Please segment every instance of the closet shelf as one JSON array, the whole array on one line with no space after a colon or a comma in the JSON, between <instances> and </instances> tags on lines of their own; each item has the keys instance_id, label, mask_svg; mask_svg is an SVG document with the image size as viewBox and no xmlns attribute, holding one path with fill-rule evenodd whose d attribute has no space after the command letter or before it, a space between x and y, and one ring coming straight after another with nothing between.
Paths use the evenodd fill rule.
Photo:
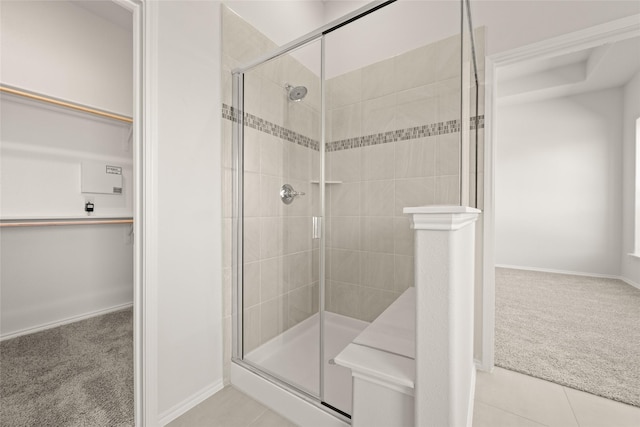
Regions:
<instances>
[{"instance_id":1,"label":"closet shelf","mask_svg":"<svg viewBox=\"0 0 640 427\"><path fill-rule=\"evenodd\" d=\"M51 97L0 83L0 92L22 97L62 107L111 119L131 124L133 123L133 119L129 117L106 111L97 109L83 105Z\"/></svg>"},{"instance_id":2,"label":"closet shelf","mask_svg":"<svg viewBox=\"0 0 640 427\"><path fill-rule=\"evenodd\" d=\"M0 220L0 227L31 227L54 226L88 225L122 224L133 224L133 218L77 218L73 219L40 219L36 220L32 219L26 220Z\"/></svg>"}]
</instances>

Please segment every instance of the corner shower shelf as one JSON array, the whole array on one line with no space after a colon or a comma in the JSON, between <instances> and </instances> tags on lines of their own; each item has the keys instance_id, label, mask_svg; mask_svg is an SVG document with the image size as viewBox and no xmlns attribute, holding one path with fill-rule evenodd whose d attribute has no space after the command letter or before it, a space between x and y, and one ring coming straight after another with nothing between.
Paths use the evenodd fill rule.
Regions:
<instances>
[{"instance_id":1,"label":"corner shower shelf","mask_svg":"<svg viewBox=\"0 0 640 427\"><path fill-rule=\"evenodd\" d=\"M325 181L325 184L329 185L334 184L341 184L344 182L340 181ZM314 184L318 184L319 186L319 181L317 180L312 180L311 183Z\"/></svg>"}]
</instances>

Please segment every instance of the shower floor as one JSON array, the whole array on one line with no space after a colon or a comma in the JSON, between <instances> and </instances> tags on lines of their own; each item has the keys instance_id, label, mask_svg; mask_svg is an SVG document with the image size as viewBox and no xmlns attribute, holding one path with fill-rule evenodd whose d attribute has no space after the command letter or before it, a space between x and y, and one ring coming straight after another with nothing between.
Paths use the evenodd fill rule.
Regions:
<instances>
[{"instance_id":1,"label":"shower floor","mask_svg":"<svg viewBox=\"0 0 640 427\"><path fill-rule=\"evenodd\" d=\"M270 373L315 396L319 396L319 352L319 314L315 314L307 319L249 353L245 359ZM367 327L370 323L329 312L325 312L325 356L323 361L324 367L324 401L344 412L351 414L351 392L352 388L351 373L349 369L328 363L349 344Z\"/></svg>"}]
</instances>

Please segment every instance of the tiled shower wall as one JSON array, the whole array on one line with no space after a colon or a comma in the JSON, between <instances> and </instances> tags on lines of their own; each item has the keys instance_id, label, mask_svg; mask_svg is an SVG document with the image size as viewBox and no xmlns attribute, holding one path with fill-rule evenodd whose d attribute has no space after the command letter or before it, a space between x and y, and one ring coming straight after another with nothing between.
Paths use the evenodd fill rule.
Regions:
<instances>
[{"instance_id":1,"label":"tiled shower wall","mask_svg":"<svg viewBox=\"0 0 640 427\"><path fill-rule=\"evenodd\" d=\"M430 204L459 203L458 184L459 154L458 139L460 106L458 37L452 37L334 78L327 82L327 140L326 167L327 195L326 310L369 321L374 319L413 282L413 235L402 207ZM289 55L247 72L245 85L246 105L250 126L245 126L245 341L245 349L250 350L318 311L318 242L310 240L311 216L318 215L318 185L311 182L318 179L320 126L320 83L318 77ZM276 45L228 9L223 7L223 165L225 333L225 381L228 382L231 345L231 140L231 69L274 49ZM286 181L307 195L286 206L278 199L279 188ZM307 86L308 96L300 103L287 102L284 83Z\"/></svg>"},{"instance_id":2,"label":"tiled shower wall","mask_svg":"<svg viewBox=\"0 0 640 427\"><path fill-rule=\"evenodd\" d=\"M318 176L319 154L317 145L320 134L320 82L317 76L289 55L279 58L245 73L244 226L244 348L247 353L318 311L318 281L317 262L314 270L312 242L310 232L313 201L318 199L310 182ZM276 48L273 43L227 8L223 7L223 134L225 180L223 184L225 273L224 277L225 299L225 361L230 361L231 337L231 231L232 175L231 152L233 113L231 109L232 69ZM307 194L287 206L280 201L279 190L284 182ZM286 83L306 86L310 92L302 102L289 102L285 88ZM228 366L225 377L228 381Z\"/></svg>"},{"instance_id":3,"label":"tiled shower wall","mask_svg":"<svg viewBox=\"0 0 640 427\"><path fill-rule=\"evenodd\" d=\"M404 207L438 204L459 204L460 136L460 40L458 35L419 48L328 80L328 128L327 179L336 182L328 185L327 215L328 219L326 308L334 312L367 321L372 321L407 288L413 285L414 252L413 235L408 217L402 213Z\"/></svg>"}]
</instances>

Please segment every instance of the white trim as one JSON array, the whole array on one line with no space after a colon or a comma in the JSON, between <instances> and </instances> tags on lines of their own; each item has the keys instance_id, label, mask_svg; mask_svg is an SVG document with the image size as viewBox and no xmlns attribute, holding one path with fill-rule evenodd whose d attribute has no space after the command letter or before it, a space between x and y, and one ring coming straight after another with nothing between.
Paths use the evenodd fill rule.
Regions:
<instances>
[{"instance_id":1,"label":"white trim","mask_svg":"<svg viewBox=\"0 0 640 427\"><path fill-rule=\"evenodd\" d=\"M43 331L61 326L95 317L130 308L134 305L131 303L127 303L103 309L96 310L89 312L73 316L60 320L55 321L9 333L4 334L0 336L0 341L3 341L34 333Z\"/></svg>"},{"instance_id":2,"label":"white trim","mask_svg":"<svg viewBox=\"0 0 640 427\"><path fill-rule=\"evenodd\" d=\"M476 383L477 375L475 363L472 369L472 374L470 392L468 405L467 418L466 427L472 427L473 421L474 408L475 398Z\"/></svg>"},{"instance_id":3,"label":"white trim","mask_svg":"<svg viewBox=\"0 0 640 427\"><path fill-rule=\"evenodd\" d=\"M640 259L640 253L628 253L628 257L629 256L633 257L638 258Z\"/></svg>"},{"instance_id":4,"label":"white trim","mask_svg":"<svg viewBox=\"0 0 640 427\"><path fill-rule=\"evenodd\" d=\"M168 410L160 414L158 424L160 426L164 426L176 419L224 388L223 380L220 380L204 388L190 397L175 405Z\"/></svg>"},{"instance_id":5,"label":"white trim","mask_svg":"<svg viewBox=\"0 0 640 427\"><path fill-rule=\"evenodd\" d=\"M500 264L494 266L498 268L515 269L519 270L541 272L559 274L579 276L586 277L595 277L600 278L620 280L636 288L640 289L640 284L636 283L630 279L622 276L616 275L605 274L584 272L580 272L564 270L550 269L546 268L528 267L522 266L504 265Z\"/></svg>"},{"instance_id":6,"label":"white trim","mask_svg":"<svg viewBox=\"0 0 640 427\"><path fill-rule=\"evenodd\" d=\"M147 144L147 119L146 112L148 103L145 95L148 91L146 85L146 70L149 70L147 58L147 41L151 40L146 33L146 3L142 0L110 0L114 3L132 12L133 62L133 120L130 137L132 142L134 173L133 179L134 191L133 212L134 220L134 290L133 294L134 374L134 425L140 427L150 425L147 413L155 408L153 404L156 391L154 382L148 383L149 378L155 378L155 371L149 376L145 359L150 353L155 357L156 351L149 351L156 348L149 345L147 332L150 328L155 331L156 322L148 322L149 316L145 290L152 287L147 287L146 265L145 256L148 245L145 232L150 215L144 208L146 203L145 196L147 181L145 175L147 171L145 156L149 155Z\"/></svg>"},{"instance_id":7,"label":"white trim","mask_svg":"<svg viewBox=\"0 0 640 427\"><path fill-rule=\"evenodd\" d=\"M444 230L449 231L462 229L468 225L475 222L481 212L479 209L463 206L437 206L411 207L405 207L403 210L404 214L411 214L411 228L417 230Z\"/></svg>"},{"instance_id":8,"label":"white trim","mask_svg":"<svg viewBox=\"0 0 640 427\"><path fill-rule=\"evenodd\" d=\"M344 427L350 427L350 425L315 405L287 391L275 384L242 367L236 363L231 362L231 382L233 386L298 425L305 426Z\"/></svg>"},{"instance_id":9,"label":"white trim","mask_svg":"<svg viewBox=\"0 0 640 427\"><path fill-rule=\"evenodd\" d=\"M525 266L510 265L504 264L496 264L495 267L498 268L514 269L518 270L531 271L559 274L581 276L590 277L594 277L612 279L620 279L620 276L615 275L598 273L586 272L581 272L577 271L556 269Z\"/></svg>"},{"instance_id":10,"label":"white trim","mask_svg":"<svg viewBox=\"0 0 640 427\"><path fill-rule=\"evenodd\" d=\"M528 60L544 58L575 52L604 44L640 36L640 14L627 17L522 47L488 56L485 65L485 147L484 200L483 269L483 302L482 353L480 363L484 371L491 371L494 365L495 313L494 297L495 293L495 279L491 276L494 269L494 246L495 196L494 191L496 136L492 131L495 127L497 81L496 72L499 68ZM629 283L628 279L622 278L625 282Z\"/></svg>"},{"instance_id":11,"label":"white trim","mask_svg":"<svg viewBox=\"0 0 640 427\"><path fill-rule=\"evenodd\" d=\"M497 68L533 59L542 59L574 52L602 45L640 36L640 13L616 20L545 40L496 54L490 56Z\"/></svg>"},{"instance_id":12,"label":"white trim","mask_svg":"<svg viewBox=\"0 0 640 427\"><path fill-rule=\"evenodd\" d=\"M640 290L640 283L635 282L630 279L625 277L619 276L618 279L626 283L631 286Z\"/></svg>"},{"instance_id":13,"label":"white trim","mask_svg":"<svg viewBox=\"0 0 640 427\"><path fill-rule=\"evenodd\" d=\"M528 271L544 272L549 273L559 274L580 276L587 277L593 277L609 279L613 279L620 280L632 286L640 289L640 285L627 278L623 276L607 274L596 273L586 272L580 272L567 270L563 270L544 268L498 264L494 266L498 268L514 269Z\"/></svg>"},{"instance_id":14,"label":"white trim","mask_svg":"<svg viewBox=\"0 0 640 427\"><path fill-rule=\"evenodd\" d=\"M142 76L141 111L142 120L138 132L142 135L138 149L139 157L136 163L138 167L137 184L136 214L142 216L142 221L135 221L138 226L136 233L140 243L137 262L136 277L140 283L135 292L139 302L140 314L137 319L140 325L141 339L139 343L140 361L139 367L141 371L136 377L140 382L139 392L141 396L142 405L137 407L140 411L136 416L136 427L154 427L158 425L158 315L157 311L158 299L157 285L158 281L158 242L157 151L157 129L158 125L157 102L158 67L158 41L159 37L158 22L158 2L147 1L143 3L141 20L142 26L140 33L142 40L141 72Z\"/></svg>"}]
</instances>

